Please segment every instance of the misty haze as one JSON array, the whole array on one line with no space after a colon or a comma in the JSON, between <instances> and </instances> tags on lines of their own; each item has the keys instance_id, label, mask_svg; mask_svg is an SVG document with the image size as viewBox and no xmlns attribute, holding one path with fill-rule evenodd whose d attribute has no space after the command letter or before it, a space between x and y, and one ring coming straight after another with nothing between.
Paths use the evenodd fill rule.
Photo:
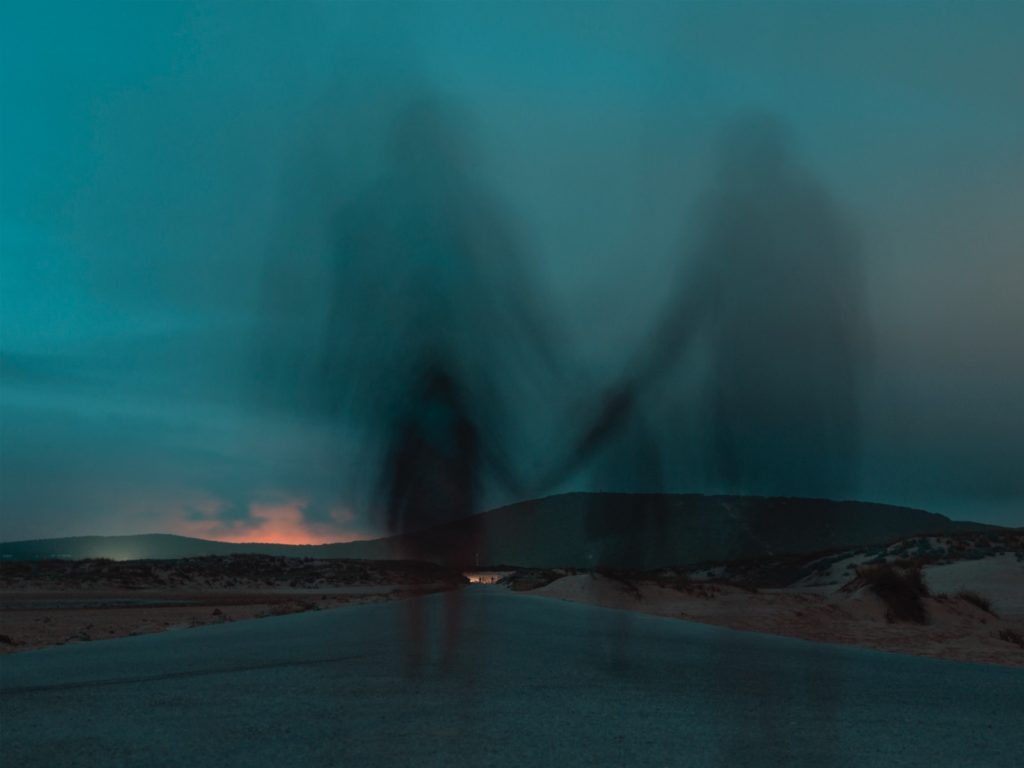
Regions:
<instances>
[{"instance_id":1,"label":"misty haze","mask_svg":"<svg viewBox=\"0 0 1024 768\"><path fill-rule=\"evenodd\" d=\"M1024 138L1022 8L1010 2L937 2L884 4L596 2L6 3L2 12L0 259L0 761L14 765L360 765L1011 766L1024 749L1017 718L1024 705Z\"/></svg>"}]
</instances>

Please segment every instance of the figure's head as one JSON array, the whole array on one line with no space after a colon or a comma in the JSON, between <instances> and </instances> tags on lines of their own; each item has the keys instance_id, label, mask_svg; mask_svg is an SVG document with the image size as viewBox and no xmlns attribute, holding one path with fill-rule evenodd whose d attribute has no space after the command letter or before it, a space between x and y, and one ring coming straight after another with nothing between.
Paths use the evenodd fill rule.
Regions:
<instances>
[{"instance_id":1,"label":"figure's head","mask_svg":"<svg viewBox=\"0 0 1024 768\"><path fill-rule=\"evenodd\" d=\"M734 119L723 131L718 148L720 170L726 177L735 181L746 180L769 180L783 175L792 162L792 152L789 132L780 120L767 113L753 112Z\"/></svg>"},{"instance_id":2,"label":"figure's head","mask_svg":"<svg viewBox=\"0 0 1024 768\"><path fill-rule=\"evenodd\" d=\"M439 97L431 95L422 95L409 101L399 112L396 118L392 135L393 145L393 155L401 173L435 182L440 178L461 174L466 164L464 158L468 150L468 136L459 112L455 107Z\"/></svg>"},{"instance_id":3,"label":"figure's head","mask_svg":"<svg viewBox=\"0 0 1024 768\"><path fill-rule=\"evenodd\" d=\"M453 403L460 399L460 386L456 372L449 356L432 345L428 345L421 351L412 373L412 384L418 400L425 401Z\"/></svg>"},{"instance_id":4,"label":"figure's head","mask_svg":"<svg viewBox=\"0 0 1024 768\"><path fill-rule=\"evenodd\" d=\"M423 383L429 398L444 401L451 401L455 399L456 385L449 371L439 366L432 366L425 371Z\"/></svg>"}]
</instances>

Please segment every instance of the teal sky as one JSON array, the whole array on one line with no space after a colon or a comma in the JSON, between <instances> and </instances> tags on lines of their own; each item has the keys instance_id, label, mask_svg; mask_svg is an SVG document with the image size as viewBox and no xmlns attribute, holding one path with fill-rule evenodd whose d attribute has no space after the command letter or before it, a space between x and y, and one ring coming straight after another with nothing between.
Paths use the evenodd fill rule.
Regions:
<instances>
[{"instance_id":1,"label":"teal sky","mask_svg":"<svg viewBox=\"0 0 1024 768\"><path fill-rule=\"evenodd\" d=\"M0 539L168 531L217 537L340 540L376 532L338 470L353 446L347 426L251 404L251 360L267 292L267 263L293 260L305 309L294 321L314 334L325 305L314 273L338 211L382 171L393 114L412 93L436 91L465 111L475 147L474 167L516 229L527 265L583 383L565 399L590 397L629 355L669 299L695 226L692 212L710 174L710 150L724 122L751 108L773 113L789 126L801 157L857 227L863 255L872 340L863 401L863 499L912 505L960 518L1024 526L1024 45L1024 5L1016 3L85 3L6 2L1 22L0 391ZM680 470L674 490L705 490L694 472ZM700 437L679 462L699 464Z\"/></svg>"}]
</instances>

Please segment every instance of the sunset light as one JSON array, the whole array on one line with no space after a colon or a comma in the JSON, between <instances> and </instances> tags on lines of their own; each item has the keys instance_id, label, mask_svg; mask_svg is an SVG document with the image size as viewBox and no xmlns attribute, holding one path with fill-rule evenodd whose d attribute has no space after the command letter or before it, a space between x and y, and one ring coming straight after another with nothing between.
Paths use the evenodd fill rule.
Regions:
<instances>
[{"instance_id":1,"label":"sunset light","mask_svg":"<svg viewBox=\"0 0 1024 768\"><path fill-rule=\"evenodd\" d=\"M522 0L219 2L212 0L3 0L0 24L0 768L100 768L104 766L672 768L1024 767L1024 158L1024 0L877 2L805 0Z\"/></svg>"},{"instance_id":2,"label":"sunset light","mask_svg":"<svg viewBox=\"0 0 1024 768\"><path fill-rule=\"evenodd\" d=\"M298 545L313 545L353 541L361 537L356 535L337 532L336 528L352 518L351 512L343 508L336 508L331 511L332 524L311 524L304 518L303 511L309 504L304 499L293 499L285 501L254 503L249 506L249 518L236 521L227 521L213 517L195 520L181 520L172 531L181 535L233 543L268 543Z\"/></svg>"}]
</instances>

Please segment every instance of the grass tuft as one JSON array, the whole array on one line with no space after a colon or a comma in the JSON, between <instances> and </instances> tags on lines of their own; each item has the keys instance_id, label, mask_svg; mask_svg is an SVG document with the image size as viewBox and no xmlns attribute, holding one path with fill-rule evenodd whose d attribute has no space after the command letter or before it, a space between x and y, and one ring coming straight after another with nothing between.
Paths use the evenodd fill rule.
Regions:
<instances>
[{"instance_id":1,"label":"grass tuft","mask_svg":"<svg viewBox=\"0 0 1024 768\"><path fill-rule=\"evenodd\" d=\"M990 599L976 592L970 591L961 591L956 596L960 599L965 601L994 616L997 616L994 610Z\"/></svg>"},{"instance_id":2,"label":"grass tuft","mask_svg":"<svg viewBox=\"0 0 1024 768\"><path fill-rule=\"evenodd\" d=\"M998 633L999 639L1015 644L1024 649L1024 635L1017 631L1009 628L1005 628Z\"/></svg>"},{"instance_id":3,"label":"grass tuft","mask_svg":"<svg viewBox=\"0 0 1024 768\"><path fill-rule=\"evenodd\" d=\"M871 590L883 600L887 608L886 617L889 622L906 621L922 624L927 622L927 613L924 600L930 593L924 580L920 564L916 563L865 565L857 570L858 575Z\"/></svg>"}]
</instances>

